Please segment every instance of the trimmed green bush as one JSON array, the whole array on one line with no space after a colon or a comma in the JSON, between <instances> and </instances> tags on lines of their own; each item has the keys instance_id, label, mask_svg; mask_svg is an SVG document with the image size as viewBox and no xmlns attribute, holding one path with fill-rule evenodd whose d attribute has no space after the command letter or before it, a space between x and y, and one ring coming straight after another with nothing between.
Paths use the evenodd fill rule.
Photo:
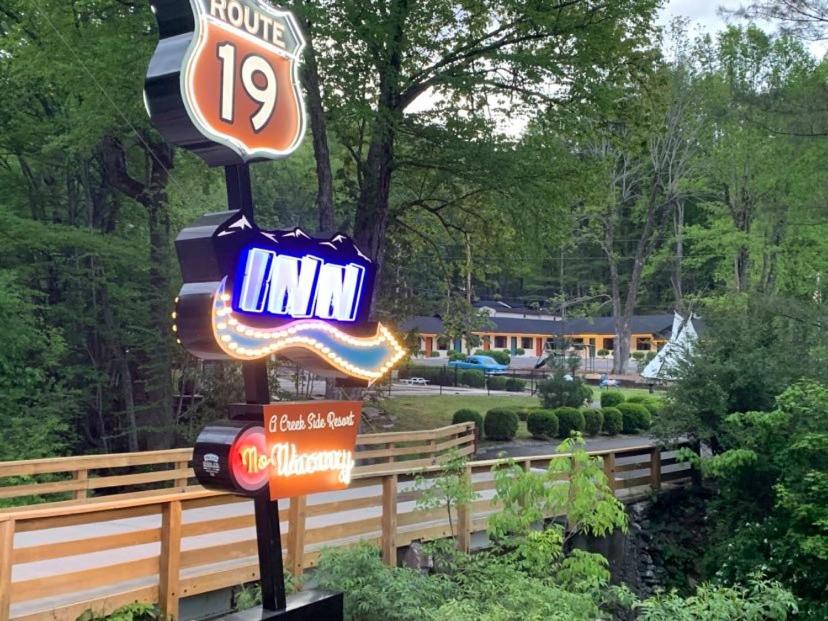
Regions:
<instances>
[{"instance_id":1,"label":"trimmed green bush","mask_svg":"<svg viewBox=\"0 0 828 621\"><path fill-rule=\"evenodd\" d=\"M640 362L644 361L645 357L646 357L646 353L642 351L636 351L631 354L631 356L635 361Z\"/></svg>"},{"instance_id":2,"label":"trimmed green bush","mask_svg":"<svg viewBox=\"0 0 828 621\"><path fill-rule=\"evenodd\" d=\"M489 390L499 390L501 391L506 390L507 382L507 378L502 376L496 376L492 375L487 377L488 385Z\"/></svg>"},{"instance_id":3,"label":"trimmed green bush","mask_svg":"<svg viewBox=\"0 0 828 621\"><path fill-rule=\"evenodd\" d=\"M602 392L600 398L601 408L609 407L617 407L618 404L626 402L624 395L621 391L613 390L607 390L609 391Z\"/></svg>"},{"instance_id":4,"label":"trimmed green bush","mask_svg":"<svg viewBox=\"0 0 828 621\"><path fill-rule=\"evenodd\" d=\"M430 355L431 358L436 358L440 357L440 355L439 351L432 351Z\"/></svg>"},{"instance_id":5,"label":"trimmed green bush","mask_svg":"<svg viewBox=\"0 0 828 621\"><path fill-rule=\"evenodd\" d=\"M487 356L492 358L499 364L508 366L511 361L511 357L509 352L504 350L491 350L487 351L479 349L474 352L476 355L480 355Z\"/></svg>"},{"instance_id":6,"label":"trimmed green bush","mask_svg":"<svg viewBox=\"0 0 828 621\"><path fill-rule=\"evenodd\" d=\"M526 386L526 381L522 379L518 378L511 377L506 380L506 390L510 392L523 392Z\"/></svg>"},{"instance_id":7,"label":"trimmed green bush","mask_svg":"<svg viewBox=\"0 0 828 621\"><path fill-rule=\"evenodd\" d=\"M602 430L610 436L618 435L623 429L623 417L621 411L614 407L606 407L601 410L603 418Z\"/></svg>"},{"instance_id":8,"label":"trimmed green bush","mask_svg":"<svg viewBox=\"0 0 828 621\"><path fill-rule=\"evenodd\" d=\"M404 379L414 377L421 377L427 380L433 385L452 385L454 378L454 370L442 367L426 366L410 366L401 368L399 372L399 378Z\"/></svg>"},{"instance_id":9,"label":"trimmed green bush","mask_svg":"<svg viewBox=\"0 0 828 621\"><path fill-rule=\"evenodd\" d=\"M556 409L554 411L558 420L558 438L565 439L570 436L572 431L576 431L583 432L585 427L585 421L583 413L580 410L573 407L564 406Z\"/></svg>"},{"instance_id":10,"label":"trimmed green bush","mask_svg":"<svg viewBox=\"0 0 828 621\"><path fill-rule=\"evenodd\" d=\"M599 434L602 428L603 420L603 416L600 410L587 408L582 410L584 418L585 424L584 430L587 435L592 436Z\"/></svg>"},{"instance_id":11,"label":"trimmed green bush","mask_svg":"<svg viewBox=\"0 0 828 621\"><path fill-rule=\"evenodd\" d=\"M647 408L650 413L652 417L656 417L663 411L664 405L664 401L657 397L650 397L643 402L643 405Z\"/></svg>"},{"instance_id":12,"label":"trimmed green bush","mask_svg":"<svg viewBox=\"0 0 828 621\"><path fill-rule=\"evenodd\" d=\"M638 394L634 394L626 398L626 402L631 403L637 403L642 404L648 399L648 395Z\"/></svg>"},{"instance_id":13,"label":"trimmed green bush","mask_svg":"<svg viewBox=\"0 0 828 621\"><path fill-rule=\"evenodd\" d=\"M464 385L475 388L484 388L486 384L486 377L482 371L471 369L467 370L464 370L460 373L459 382Z\"/></svg>"},{"instance_id":14,"label":"trimmed green bush","mask_svg":"<svg viewBox=\"0 0 828 621\"><path fill-rule=\"evenodd\" d=\"M530 413L527 420L527 429L536 439L550 439L555 437L558 433L558 418L553 410L543 409L541 410L535 410Z\"/></svg>"},{"instance_id":15,"label":"trimmed green bush","mask_svg":"<svg viewBox=\"0 0 828 621\"><path fill-rule=\"evenodd\" d=\"M511 440L515 437L518 427L518 416L511 408L495 408L488 411L485 416L484 423L484 431L487 439L494 440Z\"/></svg>"},{"instance_id":16,"label":"trimmed green bush","mask_svg":"<svg viewBox=\"0 0 828 621\"><path fill-rule=\"evenodd\" d=\"M520 421L526 422L531 412L530 408L520 407L510 407L510 409L515 412L518 417Z\"/></svg>"},{"instance_id":17,"label":"trimmed green bush","mask_svg":"<svg viewBox=\"0 0 828 621\"><path fill-rule=\"evenodd\" d=\"M478 440L480 439L483 427L483 418L480 413L475 410L465 408L456 411L452 417L452 424L456 424L466 422L475 422L475 433Z\"/></svg>"},{"instance_id":18,"label":"trimmed green bush","mask_svg":"<svg viewBox=\"0 0 828 621\"><path fill-rule=\"evenodd\" d=\"M606 349L602 348L597 351L597 356L608 356L610 353L610 351Z\"/></svg>"},{"instance_id":19,"label":"trimmed green bush","mask_svg":"<svg viewBox=\"0 0 828 621\"><path fill-rule=\"evenodd\" d=\"M639 403L621 403L616 408L621 412L623 420L623 432L629 434L633 434L649 428L652 420L652 416L645 406Z\"/></svg>"},{"instance_id":20,"label":"trimmed green bush","mask_svg":"<svg viewBox=\"0 0 828 621\"><path fill-rule=\"evenodd\" d=\"M515 349L515 355L521 356L525 355L525 349L521 347L519 347Z\"/></svg>"},{"instance_id":21,"label":"trimmed green bush","mask_svg":"<svg viewBox=\"0 0 828 621\"><path fill-rule=\"evenodd\" d=\"M538 393L542 404L545 408L550 409L565 406L577 408L583 406L586 401L592 397L592 389L579 378L567 380L561 373L549 379L538 383Z\"/></svg>"},{"instance_id":22,"label":"trimmed green bush","mask_svg":"<svg viewBox=\"0 0 828 621\"><path fill-rule=\"evenodd\" d=\"M466 353L456 351L452 351L448 353L448 357L450 361L465 361L468 357Z\"/></svg>"}]
</instances>

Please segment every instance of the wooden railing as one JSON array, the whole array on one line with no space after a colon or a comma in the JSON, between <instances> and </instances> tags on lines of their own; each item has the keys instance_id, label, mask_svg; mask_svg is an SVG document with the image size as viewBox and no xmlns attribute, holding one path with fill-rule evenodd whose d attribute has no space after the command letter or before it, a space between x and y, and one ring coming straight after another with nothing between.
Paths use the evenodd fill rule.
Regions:
<instances>
[{"instance_id":1,"label":"wooden railing","mask_svg":"<svg viewBox=\"0 0 828 621\"><path fill-rule=\"evenodd\" d=\"M0 463L0 512L4 503L23 506L45 502L71 504L92 500L150 496L156 496L160 493L184 492L191 488L194 475L191 466L192 448L160 451L53 458ZM356 474L375 472L387 468L389 464L402 461L410 468L434 465L438 457L452 449L463 455L474 453L475 436L473 423L462 423L432 430L358 435L356 456L357 460Z\"/></svg>"},{"instance_id":2,"label":"wooden railing","mask_svg":"<svg viewBox=\"0 0 828 621\"><path fill-rule=\"evenodd\" d=\"M133 601L157 602L165 615L178 618L179 599L259 579L252 502L238 497L203 490L180 493L28 509L0 514L0 621L72 621L88 608L101 615ZM415 486L412 471L435 477L441 469L418 460L366 466L347 490L295 499L280 506L286 568L297 577L317 563L321 547L368 541L378 544L387 563L396 563L397 549L416 540L430 540L455 535L461 547L469 550L473 533L485 530L489 515L498 509L493 502L494 484L491 469L499 460L468 462L467 472L479 497L475 502L458 508L452 534L445 510L417 510L416 502L421 493ZM691 474L687 466L676 462L675 454L648 445L593 453L601 459L611 485L619 496L647 494L667 483L685 483ZM561 454L519 458L526 469L546 468L550 460L569 458Z\"/></svg>"}]
</instances>

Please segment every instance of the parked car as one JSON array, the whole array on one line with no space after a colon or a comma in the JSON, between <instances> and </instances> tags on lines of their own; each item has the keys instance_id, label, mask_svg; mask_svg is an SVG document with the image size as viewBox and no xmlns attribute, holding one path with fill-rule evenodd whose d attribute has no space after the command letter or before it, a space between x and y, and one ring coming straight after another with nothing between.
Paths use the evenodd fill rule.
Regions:
<instances>
[{"instance_id":1,"label":"parked car","mask_svg":"<svg viewBox=\"0 0 828 621\"><path fill-rule=\"evenodd\" d=\"M619 386L619 381L616 379L611 379L607 374L603 374L599 382L599 387L604 388L616 387Z\"/></svg>"},{"instance_id":2,"label":"parked car","mask_svg":"<svg viewBox=\"0 0 828 621\"><path fill-rule=\"evenodd\" d=\"M474 369L482 371L486 374L491 375L504 373L508 370L508 366L497 363L491 356L473 355L464 360L459 360L451 361L447 364L450 368L465 369Z\"/></svg>"}]
</instances>

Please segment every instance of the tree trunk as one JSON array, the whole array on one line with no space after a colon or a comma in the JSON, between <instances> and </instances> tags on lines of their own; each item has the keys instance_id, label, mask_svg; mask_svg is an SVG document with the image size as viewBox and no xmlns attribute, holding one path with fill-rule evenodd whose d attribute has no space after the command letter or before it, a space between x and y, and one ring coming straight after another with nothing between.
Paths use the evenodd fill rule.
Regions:
<instances>
[{"instance_id":1,"label":"tree trunk","mask_svg":"<svg viewBox=\"0 0 828 621\"><path fill-rule=\"evenodd\" d=\"M333 193L333 180L326 126L326 120L322 97L319 73L313 34L313 22L305 0L296 0L294 6L306 39L306 44L301 75L301 80L307 94L306 104L312 135L318 187L316 201L317 205L319 233L334 234L336 226Z\"/></svg>"},{"instance_id":2,"label":"tree trunk","mask_svg":"<svg viewBox=\"0 0 828 621\"><path fill-rule=\"evenodd\" d=\"M171 146L147 133L142 133L140 145L144 151L148 168L144 181L138 181L128 173L124 146L118 138L108 137L103 140L102 155L107 178L111 185L146 208L149 236L149 287L147 298L150 319L155 335L148 352L149 360L144 366L147 373L146 391L150 402L143 423L146 427L146 446L151 450L171 448L175 441L175 423L173 410L171 332L171 315L173 307L170 273L172 261L172 244L168 196L166 190L174 154Z\"/></svg>"},{"instance_id":3,"label":"tree trunk","mask_svg":"<svg viewBox=\"0 0 828 621\"><path fill-rule=\"evenodd\" d=\"M674 214L674 232L676 240L676 244L673 273L671 281L674 297L674 303L677 311L684 315L685 311L683 296L683 265L684 243L683 235L685 211L684 206L684 202L680 200L677 204Z\"/></svg>"}]
</instances>

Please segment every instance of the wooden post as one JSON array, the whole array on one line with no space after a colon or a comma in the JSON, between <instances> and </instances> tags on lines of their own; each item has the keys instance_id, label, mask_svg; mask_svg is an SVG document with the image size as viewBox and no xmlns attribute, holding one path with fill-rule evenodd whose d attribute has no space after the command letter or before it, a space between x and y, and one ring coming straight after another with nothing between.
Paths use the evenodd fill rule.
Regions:
<instances>
[{"instance_id":1,"label":"wooden post","mask_svg":"<svg viewBox=\"0 0 828 621\"><path fill-rule=\"evenodd\" d=\"M73 472L73 480L79 482L83 482L85 485L88 480L88 469L81 469ZM74 500L86 500L88 491L86 486L81 489L75 490L74 495Z\"/></svg>"},{"instance_id":2,"label":"wooden post","mask_svg":"<svg viewBox=\"0 0 828 621\"><path fill-rule=\"evenodd\" d=\"M462 504L457 507L457 546L459 550L468 553L471 547L472 516L473 508L471 504ZM465 479L467 484L471 484L471 468L468 464L465 469Z\"/></svg>"},{"instance_id":3,"label":"wooden post","mask_svg":"<svg viewBox=\"0 0 828 621\"><path fill-rule=\"evenodd\" d=\"M306 523L306 513L307 499L305 496L291 498L288 510L288 520L289 526L287 536L287 569L297 579L301 577L303 573Z\"/></svg>"},{"instance_id":4,"label":"wooden post","mask_svg":"<svg viewBox=\"0 0 828 621\"><path fill-rule=\"evenodd\" d=\"M174 487L179 489L179 491L185 491L188 485L188 480L185 476L184 478L176 478L174 482ZM187 469L189 465L188 461L178 461L180 462L175 462L174 467L177 470Z\"/></svg>"},{"instance_id":5,"label":"wooden post","mask_svg":"<svg viewBox=\"0 0 828 621\"><path fill-rule=\"evenodd\" d=\"M608 481L608 486L614 493L616 488L615 475L615 453L607 453L602 456L603 462L603 469Z\"/></svg>"},{"instance_id":6,"label":"wooden post","mask_svg":"<svg viewBox=\"0 0 828 621\"><path fill-rule=\"evenodd\" d=\"M182 508L180 501L171 501L162 506L161 547L159 574L159 605L162 616L166 619L177 619L179 612L179 593Z\"/></svg>"},{"instance_id":7,"label":"wooden post","mask_svg":"<svg viewBox=\"0 0 828 621\"><path fill-rule=\"evenodd\" d=\"M397 503L398 475L385 475L382 480L382 514L381 521L382 533L381 537L382 557L384 563L392 567L396 566L397 560L397 548L396 544L397 524Z\"/></svg>"},{"instance_id":8,"label":"wooden post","mask_svg":"<svg viewBox=\"0 0 828 621\"><path fill-rule=\"evenodd\" d=\"M11 593L11 580L13 561L13 557L15 526L15 521L12 519L0 519L0 560L0 621L9 621L10 617Z\"/></svg>"},{"instance_id":9,"label":"wooden post","mask_svg":"<svg viewBox=\"0 0 828 621\"><path fill-rule=\"evenodd\" d=\"M396 443L392 442L387 444L388 451L389 450L394 450L396 446ZM388 463L392 463L396 461L394 455L390 455L388 458Z\"/></svg>"},{"instance_id":10,"label":"wooden post","mask_svg":"<svg viewBox=\"0 0 828 621\"><path fill-rule=\"evenodd\" d=\"M661 486L661 451L660 447L653 447L651 450L651 488L655 491L660 490Z\"/></svg>"}]
</instances>

